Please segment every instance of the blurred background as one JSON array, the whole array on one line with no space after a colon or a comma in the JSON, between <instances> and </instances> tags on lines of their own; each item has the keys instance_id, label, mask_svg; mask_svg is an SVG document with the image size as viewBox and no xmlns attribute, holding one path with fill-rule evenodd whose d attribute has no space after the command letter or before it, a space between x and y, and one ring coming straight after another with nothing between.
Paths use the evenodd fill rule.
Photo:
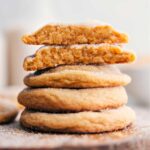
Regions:
<instances>
[{"instance_id":1,"label":"blurred background","mask_svg":"<svg viewBox=\"0 0 150 150\"><path fill-rule=\"evenodd\" d=\"M134 64L130 65L122 65L120 66L122 70L130 75L133 79L132 83L127 87L128 93L129 91L130 98L134 99L134 103L138 103L141 105L150 105L150 1L148 0L82 0L0 0L0 67L0 89L8 94L8 90L6 90L6 87L10 89L9 92L13 91L13 93L17 89L22 89L19 87L23 86L23 77L28 73L24 71L22 67L23 60L27 55L31 55L40 46L30 46L26 45L21 42L21 37L23 34L30 33L34 31L43 25L53 22L78 23L89 22L92 20L99 20L111 24L116 28L124 32L128 33L129 37L129 43L125 47L130 50L134 50L137 55L137 60Z\"/></svg>"}]
</instances>

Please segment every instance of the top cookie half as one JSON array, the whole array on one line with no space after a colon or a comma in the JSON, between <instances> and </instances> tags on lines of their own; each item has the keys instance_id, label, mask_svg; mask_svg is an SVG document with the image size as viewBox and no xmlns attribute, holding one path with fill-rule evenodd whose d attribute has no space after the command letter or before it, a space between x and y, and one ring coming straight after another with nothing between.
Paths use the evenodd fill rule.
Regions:
<instances>
[{"instance_id":1,"label":"top cookie half","mask_svg":"<svg viewBox=\"0 0 150 150\"><path fill-rule=\"evenodd\" d=\"M115 30L112 26L108 25L69 25L53 24L49 24L44 26L43 27L32 34L28 35L24 35L22 39L24 43L28 44L39 45L62 45L81 44L93 44L108 43L112 44L117 43L127 43L128 41L128 36L125 34Z\"/></svg>"}]
</instances>

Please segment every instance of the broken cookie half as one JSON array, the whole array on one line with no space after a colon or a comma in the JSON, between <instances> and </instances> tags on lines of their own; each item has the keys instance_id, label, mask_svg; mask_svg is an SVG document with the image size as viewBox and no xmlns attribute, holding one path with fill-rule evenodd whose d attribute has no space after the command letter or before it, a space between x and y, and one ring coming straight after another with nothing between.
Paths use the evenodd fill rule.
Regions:
<instances>
[{"instance_id":1,"label":"broken cookie half","mask_svg":"<svg viewBox=\"0 0 150 150\"><path fill-rule=\"evenodd\" d=\"M110 43L127 43L128 41L128 37L126 34L116 31L113 27L109 25L99 24L94 25L84 24L83 25L77 24L73 25L57 24L50 24L43 26L43 27L32 34L28 35L24 35L22 39L24 43L28 44L39 45L63 45L82 44L91 44Z\"/></svg>"},{"instance_id":2,"label":"broken cookie half","mask_svg":"<svg viewBox=\"0 0 150 150\"><path fill-rule=\"evenodd\" d=\"M125 63L129 63L135 61L135 57L134 53L126 51L123 50L120 46L116 45L105 44L91 45L84 44L82 45L62 46L46 46L42 47L37 51L36 51L35 55L26 57L24 61L24 69L28 71L31 71L38 70L51 67L55 67L61 65L73 65L82 64L86 65L91 64L110 64Z\"/></svg>"}]
</instances>

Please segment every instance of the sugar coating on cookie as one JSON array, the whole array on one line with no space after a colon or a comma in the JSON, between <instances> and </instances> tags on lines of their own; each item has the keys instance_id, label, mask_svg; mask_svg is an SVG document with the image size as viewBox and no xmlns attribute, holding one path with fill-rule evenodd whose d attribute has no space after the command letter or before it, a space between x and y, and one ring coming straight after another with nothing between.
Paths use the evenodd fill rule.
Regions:
<instances>
[{"instance_id":1,"label":"sugar coating on cookie","mask_svg":"<svg viewBox=\"0 0 150 150\"><path fill-rule=\"evenodd\" d=\"M135 55L131 52L123 51L122 48L117 45L102 44L96 45L89 45L85 44L83 45L61 46L46 46L42 47L37 51L36 51L35 55L26 57L23 65L25 70L29 71L34 70L38 70L50 67L55 67L61 65L67 65L86 64L110 64L125 63L129 63L134 61L135 59Z\"/></svg>"},{"instance_id":2,"label":"sugar coating on cookie","mask_svg":"<svg viewBox=\"0 0 150 150\"><path fill-rule=\"evenodd\" d=\"M128 42L128 38L126 34L116 31L112 26L108 25L103 25L99 24L93 25L81 24L83 25L78 24L74 25L56 24L50 24L43 26L43 27L32 34L28 35L24 35L22 38L23 42L27 44L42 45L62 45L81 44L90 44L109 43L126 43Z\"/></svg>"},{"instance_id":3,"label":"sugar coating on cookie","mask_svg":"<svg viewBox=\"0 0 150 150\"><path fill-rule=\"evenodd\" d=\"M105 65L100 66L88 65L66 65L64 66L60 66L55 68L38 71L32 74L30 74L24 78L24 82L27 86L32 87L44 87L63 88L86 88L103 87L107 87L122 86L126 85L130 83L131 79L128 75L121 73L115 66Z\"/></svg>"},{"instance_id":4,"label":"sugar coating on cookie","mask_svg":"<svg viewBox=\"0 0 150 150\"><path fill-rule=\"evenodd\" d=\"M30 129L35 130L47 132L51 132L52 131L56 132L75 133L96 133L108 131L113 131L117 130L122 129L133 123L135 119L135 115L134 111L130 108L126 106L124 106L116 109L104 110L99 112L95 112L87 111L83 112L62 114L56 113L33 112L34 111L25 110L21 116L20 121L22 126Z\"/></svg>"},{"instance_id":5,"label":"sugar coating on cookie","mask_svg":"<svg viewBox=\"0 0 150 150\"><path fill-rule=\"evenodd\" d=\"M122 87L114 87L110 88L101 88L81 89L70 89L50 88L39 88L33 89L29 88L25 89L21 92L20 93L18 97L18 101L27 108L34 110L50 112L54 112L79 111L98 111L104 109L117 108L127 103L127 99L128 99L125 89Z\"/></svg>"},{"instance_id":6,"label":"sugar coating on cookie","mask_svg":"<svg viewBox=\"0 0 150 150\"><path fill-rule=\"evenodd\" d=\"M18 113L18 111L17 107L13 104L11 104L13 103L9 101L11 100L1 99L0 102L0 124L8 123L14 121L14 120L16 117Z\"/></svg>"}]
</instances>

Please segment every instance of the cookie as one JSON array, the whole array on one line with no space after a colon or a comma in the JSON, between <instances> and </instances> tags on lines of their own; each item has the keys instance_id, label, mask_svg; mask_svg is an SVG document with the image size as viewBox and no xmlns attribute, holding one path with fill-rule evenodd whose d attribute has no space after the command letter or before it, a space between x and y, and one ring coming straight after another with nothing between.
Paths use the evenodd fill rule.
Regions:
<instances>
[{"instance_id":1,"label":"cookie","mask_svg":"<svg viewBox=\"0 0 150 150\"><path fill-rule=\"evenodd\" d=\"M90 44L109 43L126 43L128 42L128 38L126 34L116 31L112 26L108 25L104 25L98 24L100 25L85 25L87 24L82 25L76 24L77 25L54 24L49 24L42 27L42 28L38 30L34 33L29 35L24 35L22 38L23 42L27 44L42 45L62 45L81 44Z\"/></svg>"},{"instance_id":2,"label":"cookie","mask_svg":"<svg viewBox=\"0 0 150 150\"><path fill-rule=\"evenodd\" d=\"M38 71L32 74L30 74L24 78L24 82L27 86L32 87L45 87L64 88L85 88L104 87L123 86L128 84L129 82L130 84L131 79L128 75L121 73L115 66L105 65L100 66L88 65L75 65L69 66L65 65L67 66L60 66L55 68Z\"/></svg>"},{"instance_id":3,"label":"cookie","mask_svg":"<svg viewBox=\"0 0 150 150\"><path fill-rule=\"evenodd\" d=\"M121 106L127 103L127 99L128 99L125 89L122 87L115 87L111 88L101 88L81 89L66 89L50 88L26 89L21 92L18 97L18 99L19 103L23 105L27 108L34 110L37 110L51 112L67 112L74 111L72 112L81 111L98 111L104 109L116 108Z\"/></svg>"},{"instance_id":4,"label":"cookie","mask_svg":"<svg viewBox=\"0 0 150 150\"><path fill-rule=\"evenodd\" d=\"M84 44L86 45L82 45L62 46L45 46L40 48L35 54L36 55L26 57L24 61L24 69L28 71L39 70L50 67L55 67L61 65L68 65L87 64L111 64L126 63L133 62L135 59L135 55L132 53L123 51L122 48L116 45L103 44L95 45L88 45Z\"/></svg>"},{"instance_id":5,"label":"cookie","mask_svg":"<svg viewBox=\"0 0 150 150\"><path fill-rule=\"evenodd\" d=\"M14 120L16 117L18 113L18 111L17 107L8 100L4 99L1 99L0 102L0 124L8 123L14 121Z\"/></svg>"},{"instance_id":6,"label":"cookie","mask_svg":"<svg viewBox=\"0 0 150 150\"><path fill-rule=\"evenodd\" d=\"M126 106L125 106L115 109L105 110L98 112L92 112L88 111L75 113L53 113L35 112L27 110L24 111L21 116L20 121L22 126L30 129L35 130L46 132L55 132L76 133L96 133L109 131L113 131L117 130L122 129L133 123L135 119L135 115L134 111L130 108Z\"/></svg>"}]
</instances>

